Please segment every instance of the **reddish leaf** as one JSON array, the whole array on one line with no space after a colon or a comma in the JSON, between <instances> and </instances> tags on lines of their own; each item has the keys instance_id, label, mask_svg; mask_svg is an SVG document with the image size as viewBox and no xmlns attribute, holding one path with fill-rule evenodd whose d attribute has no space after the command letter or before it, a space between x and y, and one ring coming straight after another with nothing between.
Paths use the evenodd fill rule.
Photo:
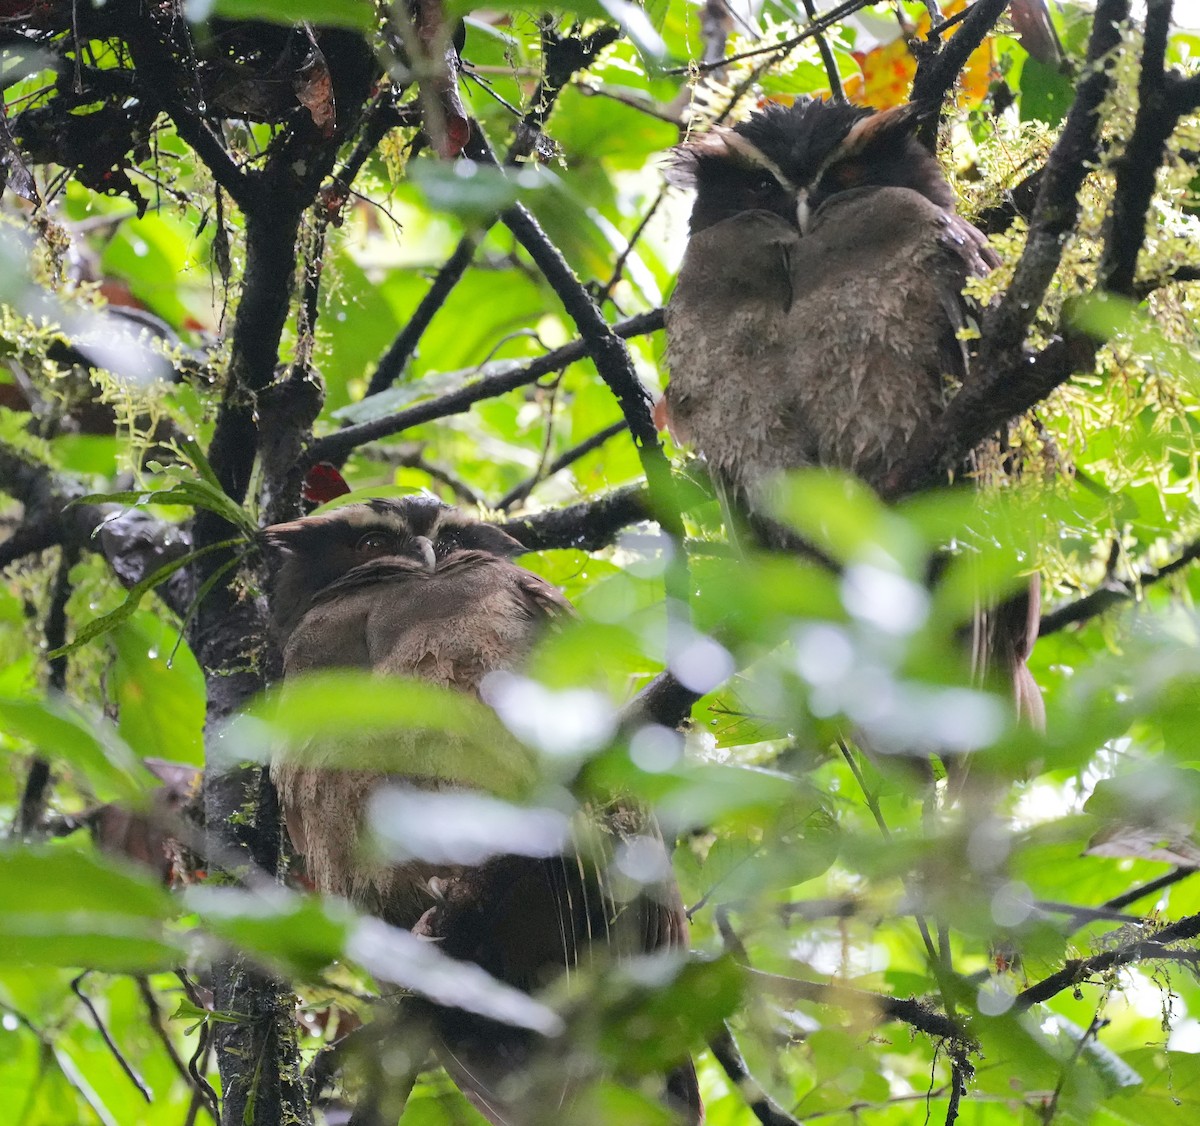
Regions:
<instances>
[{"instance_id":1,"label":"reddish leaf","mask_svg":"<svg viewBox=\"0 0 1200 1126\"><path fill-rule=\"evenodd\" d=\"M304 501L314 504L322 504L349 493L351 490L337 468L328 462L321 462L311 468L306 475L301 492Z\"/></svg>"}]
</instances>

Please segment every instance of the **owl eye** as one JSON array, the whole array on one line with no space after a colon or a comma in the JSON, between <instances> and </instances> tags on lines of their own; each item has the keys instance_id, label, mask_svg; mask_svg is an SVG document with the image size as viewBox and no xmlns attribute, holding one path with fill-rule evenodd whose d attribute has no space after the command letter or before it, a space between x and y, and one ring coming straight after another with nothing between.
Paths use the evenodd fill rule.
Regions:
<instances>
[{"instance_id":1,"label":"owl eye","mask_svg":"<svg viewBox=\"0 0 1200 1126\"><path fill-rule=\"evenodd\" d=\"M360 538L355 546L355 550L359 552L379 553L394 549L397 544L397 537L389 532L373 531L365 534Z\"/></svg>"},{"instance_id":2,"label":"owl eye","mask_svg":"<svg viewBox=\"0 0 1200 1126\"><path fill-rule=\"evenodd\" d=\"M865 178L865 169L860 163L846 162L836 165L830 169L824 178L825 186L831 190L846 190L861 185Z\"/></svg>"}]
</instances>

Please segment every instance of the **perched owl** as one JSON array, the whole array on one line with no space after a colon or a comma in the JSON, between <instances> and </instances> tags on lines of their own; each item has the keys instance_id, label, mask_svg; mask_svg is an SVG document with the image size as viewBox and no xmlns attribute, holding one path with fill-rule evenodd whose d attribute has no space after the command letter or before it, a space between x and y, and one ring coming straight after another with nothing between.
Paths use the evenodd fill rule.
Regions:
<instances>
[{"instance_id":1,"label":"perched owl","mask_svg":"<svg viewBox=\"0 0 1200 1126\"><path fill-rule=\"evenodd\" d=\"M678 150L678 178L696 188L689 243L666 315L670 380L664 399L672 430L702 450L718 486L754 517L770 512L772 484L787 470L809 467L840 468L887 494L913 435L941 414L955 384L969 379L968 352L961 336L970 315L961 292L968 277L985 273L998 262L981 233L954 212L952 193L936 160L912 135L919 116L909 105L882 111L801 99L789 107L771 103L739 125L702 134ZM1037 583L1027 596L980 618L977 650L1013 678L1019 709L1039 724L1042 700L1024 663L1037 632Z\"/></svg>"},{"instance_id":2,"label":"perched owl","mask_svg":"<svg viewBox=\"0 0 1200 1126\"><path fill-rule=\"evenodd\" d=\"M345 897L391 923L437 940L448 955L476 962L507 983L532 992L597 954L607 957L687 946L686 921L677 889L668 878L619 903L609 893L604 857L626 840L661 840L651 815L630 801L589 809L573 839L589 845L551 857L493 856L476 866L381 861L362 846L367 806L380 786L399 783L415 790L504 790L495 778L465 778L451 736L439 731L394 732L387 748L388 773L381 772L378 755L364 764L354 743L323 745L296 759L280 758L271 764L289 835L319 891ZM476 696L487 673L521 667L542 629L571 606L553 586L511 561L525 549L499 528L470 520L432 498L411 497L355 504L265 529L262 535L274 567L270 588L273 632L283 652L284 679L315 669L368 668L382 674L420 679ZM436 1015L443 1061L478 1108L495 1124L526 1121L505 1090L506 1079L528 1053L527 1035L469 1014L445 1010ZM673 1073L668 1087L686 1122L700 1119L694 1071L688 1061ZM507 772L512 765L494 757L491 771ZM521 754L515 742L497 753Z\"/></svg>"}]
</instances>

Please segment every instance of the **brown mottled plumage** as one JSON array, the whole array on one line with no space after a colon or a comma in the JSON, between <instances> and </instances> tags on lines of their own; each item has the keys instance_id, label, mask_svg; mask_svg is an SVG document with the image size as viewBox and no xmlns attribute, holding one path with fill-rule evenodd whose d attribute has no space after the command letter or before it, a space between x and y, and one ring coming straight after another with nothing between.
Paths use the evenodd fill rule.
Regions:
<instances>
[{"instance_id":1,"label":"brown mottled plumage","mask_svg":"<svg viewBox=\"0 0 1200 1126\"><path fill-rule=\"evenodd\" d=\"M737 127L705 133L678 150L678 178L696 188L690 240L666 315L670 379L665 398L671 429L703 451L718 485L757 517L770 511L772 485L784 471L808 467L844 468L885 493L913 435L940 415L954 383L969 379L968 355L959 335L970 319L962 291L968 277L985 273L998 261L980 232L953 212L953 196L936 161L911 135L918 116L910 106L880 112L801 99L790 107L771 104ZM1042 718L1041 698L1024 663L1036 635L1036 581L1021 604L981 620L985 650L1014 680L1018 705L1036 725Z\"/></svg>"},{"instance_id":2,"label":"brown mottled plumage","mask_svg":"<svg viewBox=\"0 0 1200 1126\"><path fill-rule=\"evenodd\" d=\"M686 922L677 890L669 880L619 904L609 894L605 859L622 839L659 835L651 815L627 801L590 811L586 848L554 857L496 856L472 867L375 860L360 841L368 803L382 784L399 783L418 789L477 789L492 793L521 788L512 782L532 770L516 741L483 758L463 756L448 733L415 730L387 735L387 747L371 747L373 764L382 749L392 770L362 764L362 739L308 747L301 759L278 758L271 766L290 837L320 892L341 895L391 923L438 940L448 954L478 963L504 982L529 991L545 986L567 969L594 959L687 947ZM285 679L310 670L348 667L417 678L476 696L487 673L521 667L542 630L571 606L553 586L510 561L524 548L500 529L470 520L430 497L368 501L265 529L263 539L277 564L271 586L272 628L283 653ZM436 1014L443 1061L478 1108L495 1124L526 1121L505 1083L529 1053L529 1036L469 1014L447 1011ZM681 1106L689 1123L702 1116L693 1071L688 1063L672 1078L683 1076ZM505 777L463 777L463 762ZM564 1098L571 1080L563 1075Z\"/></svg>"}]
</instances>

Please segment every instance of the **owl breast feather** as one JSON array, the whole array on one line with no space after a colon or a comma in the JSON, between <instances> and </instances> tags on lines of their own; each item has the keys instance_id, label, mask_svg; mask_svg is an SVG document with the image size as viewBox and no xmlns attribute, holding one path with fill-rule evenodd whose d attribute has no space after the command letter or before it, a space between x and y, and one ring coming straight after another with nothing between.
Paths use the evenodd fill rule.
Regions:
<instances>
[{"instance_id":1,"label":"owl breast feather","mask_svg":"<svg viewBox=\"0 0 1200 1126\"><path fill-rule=\"evenodd\" d=\"M903 454L914 431L941 413L948 377L958 377L945 344L956 330L946 309L955 307L967 271L944 248L945 211L906 188L883 188L835 196L820 208L806 236L775 217L750 212L711 226L692 238L667 315L670 408L715 470L751 495L782 471L816 465L849 470L877 487Z\"/></svg>"}]
</instances>

